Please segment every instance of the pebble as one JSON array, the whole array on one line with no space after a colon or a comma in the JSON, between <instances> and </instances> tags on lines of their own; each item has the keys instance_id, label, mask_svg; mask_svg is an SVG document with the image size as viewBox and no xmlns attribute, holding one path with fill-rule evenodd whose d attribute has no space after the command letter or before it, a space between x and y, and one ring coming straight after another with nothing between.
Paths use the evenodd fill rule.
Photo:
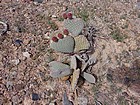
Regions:
<instances>
[{"instance_id":1,"label":"pebble","mask_svg":"<svg viewBox=\"0 0 140 105\"><path fill-rule=\"evenodd\" d=\"M51 34L48 32L45 34L44 33L44 38L49 39L50 39L49 35Z\"/></svg>"},{"instance_id":2,"label":"pebble","mask_svg":"<svg viewBox=\"0 0 140 105\"><path fill-rule=\"evenodd\" d=\"M23 52L23 56L27 58L30 58L31 54L28 52Z\"/></svg>"},{"instance_id":3,"label":"pebble","mask_svg":"<svg viewBox=\"0 0 140 105\"><path fill-rule=\"evenodd\" d=\"M78 97L78 104L81 105L87 105L88 101L89 100L85 97Z\"/></svg>"},{"instance_id":4,"label":"pebble","mask_svg":"<svg viewBox=\"0 0 140 105\"><path fill-rule=\"evenodd\" d=\"M39 100L39 95L36 93L32 93L32 100L35 101Z\"/></svg>"},{"instance_id":5,"label":"pebble","mask_svg":"<svg viewBox=\"0 0 140 105\"><path fill-rule=\"evenodd\" d=\"M57 16L56 15L52 15L52 18L57 18Z\"/></svg>"},{"instance_id":6,"label":"pebble","mask_svg":"<svg viewBox=\"0 0 140 105\"><path fill-rule=\"evenodd\" d=\"M56 105L56 104L52 102L48 105Z\"/></svg>"},{"instance_id":7,"label":"pebble","mask_svg":"<svg viewBox=\"0 0 140 105\"><path fill-rule=\"evenodd\" d=\"M41 3L44 1L42 0L34 0L34 2Z\"/></svg>"},{"instance_id":8,"label":"pebble","mask_svg":"<svg viewBox=\"0 0 140 105\"><path fill-rule=\"evenodd\" d=\"M16 65L18 65L20 63L20 59L15 59L17 60L12 60L12 62Z\"/></svg>"},{"instance_id":9,"label":"pebble","mask_svg":"<svg viewBox=\"0 0 140 105\"><path fill-rule=\"evenodd\" d=\"M137 9L140 9L140 1L137 1L136 6Z\"/></svg>"},{"instance_id":10,"label":"pebble","mask_svg":"<svg viewBox=\"0 0 140 105\"><path fill-rule=\"evenodd\" d=\"M130 78L126 77L125 77L123 81L123 82L125 85L129 85L132 80Z\"/></svg>"},{"instance_id":11,"label":"pebble","mask_svg":"<svg viewBox=\"0 0 140 105\"><path fill-rule=\"evenodd\" d=\"M21 27L17 26L15 27L15 31L21 33L22 31Z\"/></svg>"},{"instance_id":12,"label":"pebble","mask_svg":"<svg viewBox=\"0 0 140 105\"><path fill-rule=\"evenodd\" d=\"M18 39L13 42L15 42L15 46L16 45L22 46L20 45L24 42L22 40Z\"/></svg>"},{"instance_id":13,"label":"pebble","mask_svg":"<svg viewBox=\"0 0 140 105\"><path fill-rule=\"evenodd\" d=\"M17 77L17 73L18 72L14 71L10 73L12 79L16 78Z\"/></svg>"},{"instance_id":14,"label":"pebble","mask_svg":"<svg viewBox=\"0 0 140 105\"><path fill-rule=\"evenodd\" d=\"M6 84L7 89L10 90L13 88L13 83L10 81L9 80Z\"/></svg>"},{"instance_id":15,"label":"pebble","mask_svg":"<svg viewBox=\"0 0 140 105\"><path fill-rule=\"evenodd\" d=\"M24 89L24 87L25 85L21 83L22 84L15 84L14 87L16 91L20 91L20 90Z\"/></svg>"},{"instance_id":16,"label":"pebble","mask_svg":"<svg viewBox=\"0 0 140 105\"><path fill-rule=\"evenodd\" d=\"M13 105L17 105L19 100L19 97L17 96L13 96L12 99L12 103Z\"/></svg>"}]
</instances>

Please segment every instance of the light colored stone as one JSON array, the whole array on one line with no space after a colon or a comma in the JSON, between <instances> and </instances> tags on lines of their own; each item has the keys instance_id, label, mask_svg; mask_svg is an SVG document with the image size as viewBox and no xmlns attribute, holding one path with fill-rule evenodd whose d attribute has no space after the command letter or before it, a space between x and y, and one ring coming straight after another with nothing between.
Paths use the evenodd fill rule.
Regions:
<instances>
[{"instance_id":1,"label":"light colored stone","mask_svg":"<svg viewBox=\"0 0 140 105\"><path fill-rule=\"evenodd\" d=\"M29 58L30 58L31 54L28 52L23 52L23 56Z\"/></svg>"},{"instance_id":2,"label":"light colored stone","mask_svg":"<svg viewBox=\"0 0 140 105\"><path fill-rule=\"evenodd\" d=\"M52 15L52 18L56 18L57 16L56 15Z\"/></svg>"},{"instance_id":3,"label":"light colored stone","mask_svg":"<svg viewBox=\"0 0 140 105\"><path fill-rule=\"evenodd\" d=\"M18 65L20 63L20 59L14 59L16 60L12 60L10 61L16 65Z\"/></svg>"},{"instance_id":4,"label":"light colored stone","mask_svg":"<svg viewBox=\"0 0 140 105\"><path fill-rule=\"evenodd\" d=\"M54 105L56 104L52 102L48 105Z\"/></svg>"}]
</instances>

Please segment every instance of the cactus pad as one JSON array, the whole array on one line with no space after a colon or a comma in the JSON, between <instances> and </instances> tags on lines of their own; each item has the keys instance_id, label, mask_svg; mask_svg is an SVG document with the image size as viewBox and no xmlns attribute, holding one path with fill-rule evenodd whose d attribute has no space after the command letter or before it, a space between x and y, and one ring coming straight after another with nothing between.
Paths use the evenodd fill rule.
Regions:
<instances>
[{"instance_id":1,"label":"cactus pad","mask_svg":"<svg viewBox=\"0 0 140 105\"><path fill-rule=\"evenodd\" d=\"M54 78L61 77L63 77L71 74L72 73L72 69L71 71L70 66L57 61L53 61L49 63L50 68L51 72L50 70L50 76Z\"/></svg>"},{"instance_id":2,"label":"cactus pad","mask_svg":"<svg viewBox=\"0 0 140 105\"><path fill-rule=\"evenodd\" d=\"M58 42L54 42L50 43L50 47L55 50L59 52L66 53L72 53L74 50L74 43L75 45L74 40L71 36L67 36L62 39L59 39Z\"/></svg>"},{"instance_id":3,"label":"cactus pad","mask_svg":"<svg viewBox=\"0 0 140 105\"><path fill-rule=\"evenodd\" d=\"M84 21L80 18L76 18L74 19L65 19L64 22L64 26L67 30L68 29L69 32L74 36L75 36L79 35L84 27Z\"/></svg>"},{"instance_id":4,"label":"cactus pad","mask_svg":"<svg viewBox=\"0 0 140 105\"><path fill-rule=\"evenodd\" d=\"M75 47L74 52L78 52L82 50L86 50L89 49L90 45L90 44L86 38L85 36L81 35L80 36L74 37L75 43Z\"/></svg>"}]
</instances>

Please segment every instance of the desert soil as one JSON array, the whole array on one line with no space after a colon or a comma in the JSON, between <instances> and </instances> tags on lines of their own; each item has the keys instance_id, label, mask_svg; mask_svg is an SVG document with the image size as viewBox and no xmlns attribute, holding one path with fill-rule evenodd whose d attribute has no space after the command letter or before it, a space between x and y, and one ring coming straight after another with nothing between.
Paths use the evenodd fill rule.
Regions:
<instances>
[{"instance_id":1,"label":"desert soil","mask_svg":"<svg viewBox=\"0 0 140 105\"><path fill-rule=\"evenodd\" d=\"M41 3L37 3L31 0L0 0L0 20L8 24L9 28L6 34L0 36L0 105L62 105L62 101L63 93L66 92L70 101L71 100L75 105L77 103L80 105L140 105L140 11L136 0L67 0L45 0ZM48 62L57 59L58 55L64 57L64 55L59 53L52 52L49 48L49 41L47 37L50 33L56 30L61 26L62 18L62 14L67 10L71 12L76 16L81 18L85 20L86 24L95 27L98 31L95 38L95 46L94 51L92 54L98 61L93 67L91 73L97 76L97 82L93 84L86 82L77 88L77 102L75 100L75 94L70 91L70 87L68 83L59 79L55 79L49 76L49 71Z\"/></svg>"}]
</instances>

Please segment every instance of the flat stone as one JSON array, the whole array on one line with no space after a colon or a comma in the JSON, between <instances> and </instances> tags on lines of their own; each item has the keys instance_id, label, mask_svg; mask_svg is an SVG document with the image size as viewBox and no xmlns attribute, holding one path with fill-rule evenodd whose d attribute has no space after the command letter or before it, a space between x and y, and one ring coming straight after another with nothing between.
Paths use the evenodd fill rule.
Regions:
<instances>
[{"instance_id":1,"label":"flat stone","mask_svg":"<svg viewBox=\"0 0 140 105\"><path fill-rule=\"evenodd\" d=\"M30 58L31 54L28 52L23 52L23 56L29 58Z\"/></svg>"},{"instance_id":2,"label":"flat stone","mask_svg":"<svg viewBox=\"0 0 140 105\"><path fill-rule=\"evenodd\" d=\"M39 100L39 95L36 93L32 93L32 100L35 101Z\"/></svg>"},{"instance_id":3,"label":"flat stone","mask_svg":"<svg viewBox=\"0 0 140 105\"><path fill-rule=\"evenodd\" d=\"M20 59L14 59L16 60L12 60L10 61L16 65L18 65L20 63Z\"/></svg>"},{"instance_id":4,"label":"flat stone","mask_svg":"<svg viewBox=\"0 0 140 105\"><path fill-rule=\"evenodd\" d=\"M22 40L18 39L16 40L15 41L15 45L17 45L22 46L20 45L24 42Z\"/></svg>"},{"instance_id":5,"label":"flat stone","mask_svg":"<svg viewBox=\"0 0 140 105\"><path fill-rule=\"evenodd\" d=\"M41 3L44 1L42 0L33 0L34 2Z\"/></svg>"},{"instance_id":6,"label":"flat stone","mask_svg":"<svg viewBox=\"0 0 140 105\"><path fill-rule=\"evenodd\" d=\"M52 102L48 105L56 105L56 104Z\"/></svg>"}]
</instances>

